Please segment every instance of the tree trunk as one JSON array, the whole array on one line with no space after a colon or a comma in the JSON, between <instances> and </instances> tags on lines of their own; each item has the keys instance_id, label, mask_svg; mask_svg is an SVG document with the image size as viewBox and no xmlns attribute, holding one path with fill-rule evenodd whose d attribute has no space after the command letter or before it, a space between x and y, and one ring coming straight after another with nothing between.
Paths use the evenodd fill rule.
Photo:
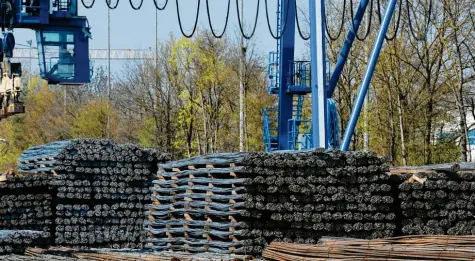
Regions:
<instances>
[{"instance_id":1,"label":"tree trunk","mask_svg":"<svg viewBox=\"0 0 475 261\"><path fill-rule=\"evenodd\" d=\"M400 130L401 146L401 152L402 156L403 166L407 166L407 157L408 159L405 143L404 123L403 114L402 101L402 96L399 92L398 97L398 106L399 126Z\"/></svg>"},{"instance_id":2,"label":"tree trunk","mask_svg":"<svg viewBox=\"0 0 475 261\"><path fill-rule=\"evenodd\" d=\"M192 118L188 127L187 139L187 143L188 157L191 157L192 153L192 148L193 130L193 125L194 121ZM193 109L191 109L191 115L193 115Z\"/></svg>"},{"instance_id":3,"label":"tree trunk","mask_svg":"<svg viewBox=\"0 0 475 261\"><path fill-rule=\"evenodd\" d=\"M433 95L431 92L430 97L426 109L427 120L425 128L426 129L425 138L425 151L426 151L424 159L424 165L428 165L432 163L432 155L431 140L432 132L433 104Z\"/></svg>"},{"instance_id":4,"label":"tree trunk","mask_svg":"<svg viewBox=\"0 0 475 261\"><path fill-rule=\"evenodd\" d=\"M388 97L389 103L388 101L389 107L388 114L390 126L390 135L389 154L390 160L392 165L395 165L396 146L395 145L396 135L395 131L394 114L394 110L392 101L392 94L390 86L388 86ZM404 134L402 134L403 138Z\"/></svg>"},{"instance_id":5,"label":"tree trunk","mask_svg":"<svg viewBox=\"0 0 475 261\"><path fill-rule=\"evenodd\" d=\"M467 162L467 155L468 137L468 133L466 119L466 115L465 104L463 94L463 86L461 82L459 82L458 94L456 98L458 99L457 105L459 113L459 118L460 116L459 123L460 144L461 160L463 162Z\"/></svg>"},{"instance_id":6,"label":"tree trunk","mask_svg":"<svg viewBox=\"0 0 475 261\"><path fill-rule=\"evenodd\" d=\"M209 149L208 142L208 123L207 118L206 107L203 100L204 99L203 94L204 93L201 93L200 106L201 106L202 116L203 134L203 145L202 150L203 154L207 154Z\"/></svg>"}]
</instances>

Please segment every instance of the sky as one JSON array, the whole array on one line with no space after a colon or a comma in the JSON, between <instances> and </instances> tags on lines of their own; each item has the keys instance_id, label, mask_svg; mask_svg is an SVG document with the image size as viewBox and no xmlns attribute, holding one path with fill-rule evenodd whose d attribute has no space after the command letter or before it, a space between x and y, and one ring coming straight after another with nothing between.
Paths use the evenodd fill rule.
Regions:
<instances>
[{"instance_id":1,"label":"sky","mask_svg":"<svg viewBox=\"0 0 475 261\"><path fill-rule=\"evenodd\" d=\"M153 0L145 0L140 10L133 10L128 0L120 0L117 9L110 10L111 24L111 49L142 49L155 48L155 27L156 10ZM105 0L96 0L92 8L86 9L79 0L79 15L86 16L90 24L93 40L90 40L90 49L107 49L108 30L107 25L107 6ZM168 40L170 33L180 38L181 34L179 26L176 6L177 0L168 0L168 5L164 11L158 11L158 42ZM265 54L276 49L276 41L272 38L267 25L264 0L260 0L259 16L256 33L253 39L259 51ZM184 29L186 33L190 33L193 26L199 0L178 0ZM222 30L226 15L228 0L209 0L210 11L214 28L219 34ZM244 21L249 33L250 25L254 23L257 5L257 0L244 0ZM230 0L231 4L229 23L227 33L235 36L239 29L236 8L236 0ZM27 45L26 41L32 39L35 43L35 36L33 31L28 29L19 29L14 31L17 45ZM200 29L209 29L206 7L206 0L201 0L199 20L198 25ZM269 6L269 13L272 27L275 31L275 24L277 0L268 0ZM125 67L126 62L118 61L112 61L111 69L117 74ZM296 34L296 56L304 52L304 41ZM309 1L298 0L299 5L306 9ZM107 65L106 61L95 61L96 65ZM167 0L157 0L161 7ZM136 5L140 4L139 0L129 0ZM86 4L90 4L92 0L84 0Z\"/></svg>"}]
</instances>

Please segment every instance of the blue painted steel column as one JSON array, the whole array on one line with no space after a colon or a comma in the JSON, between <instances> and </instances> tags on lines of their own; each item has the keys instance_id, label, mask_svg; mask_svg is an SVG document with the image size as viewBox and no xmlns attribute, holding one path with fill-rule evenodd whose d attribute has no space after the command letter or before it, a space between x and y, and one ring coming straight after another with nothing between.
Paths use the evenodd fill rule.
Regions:
<instances>
[{"instance_id":1,"label":"blue painted steel column","mask_svg":"<svg viewBox=\"0 0 475 261\"><path fill-rule=\"evenodd\" d=\"M347 60L358 30L361 24L362 19L367 8L369 0L360 0L360 2L355 15L353 22L354 26L350 25L350 29L347 36L344 44L340 53L334 70L332 74L329 82L327 96L330 98L332 98L337 84L340 78L342 72Z\"/></svg>"},{"instance_id":2,"label":"blue painted steel column","mask_svg":"<svg viewBox=\"0 0 475 261\"><path fill-rule=\"evenodd\" d=\"M354 108L353 109L343 138L343 142L341 146L341 151L347 151L351 142L352 137L360 114L365 98L366 94L372 78L385 38L391 19L393 15L397 0L390 0L388 4L381 28L378 33L368 64L362 83L359 89Z\"/></svg>"},{"instance_id":3,"label":"blue painted steel column","mask_svg":"<svg viewBox=\"0 0 475 261\"><path fill-rule=\"evenodd\" d=\"M289 150L289 136L288 121L292 119L293 107L293 95L287 94L288 86L287 81L290 76L289 75L291 63L294 59L295 41L295 0L281 0L282 11L281 28L284 29L285 22L286 24L284 33L280 40L281 44L279 67L280 73L280 79L279 97L279 103L278 144L278 150ZM288 12L288 18L286 12ZM284 20L287 17L287 21Z\"/></svg>"},{"instance_id":4,"label":"blue painted steel column","mask_svg":"<svg viewBox=\"0 0 475 261\"><path fill-rule=\"evenodd\" d=\"M326 92L326 79L325 75L326 71L325 22L325 0L310 0L309 4L310 10L310 38L311 52L311 78L312 100L312 128L313 148L327 148L328 126L326 122L326 109L327 105Z\"/></svg>"}]
</instances>

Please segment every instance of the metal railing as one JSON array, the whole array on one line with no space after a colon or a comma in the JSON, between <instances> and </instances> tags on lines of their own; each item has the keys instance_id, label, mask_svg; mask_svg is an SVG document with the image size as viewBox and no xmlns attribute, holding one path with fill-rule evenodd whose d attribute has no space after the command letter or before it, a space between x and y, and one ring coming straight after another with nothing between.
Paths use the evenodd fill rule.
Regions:
<instances>
[{"instance_id":1,"label":"metal railing","mask_svg":"<svg viewBox=\"0 0 475 261\"><path fill-rule=\"evenodd\" d=\"M311 120L291 119L288 121L289 139L289 150L297 150L308 149L312 147L312 124Z\"/></svg>"},{"instance_id":2,"label":"metal railing","mask_svg":"<svg viewBox=\"0 0 475 261\"><path fill-rule=\"evenodd\" d=\"M271 52L269 53L268 62L268 72L269 84L268 89L269 93L274 94L278 91L279 87L279 82L278 75L279 65L278 56L279 56L277 52Z\"/></svg>"},{"instance_id":3,"label":"metal railing","mask_svg":"<svg viewBox=\"0 0 475 261\"><path fill-rule=\"evenodd\" d=\"M287 81L288 86L291 87L293 86L301 88L310 88L311 86L310 62L311 61L291 61L290 64L290 70L289 75Z\"/></svg>"},{"instance_id":4,"label":"metal railing","mask_svg":"<svg viewBox=\"0 0 475 261\"><path fill-rule=\"evenodd\" d=\"M278 110L274 108L265 108L263 114L263 134L264 144L267 152L277 150L278 146Z\"/></svg>"}]
</instances>

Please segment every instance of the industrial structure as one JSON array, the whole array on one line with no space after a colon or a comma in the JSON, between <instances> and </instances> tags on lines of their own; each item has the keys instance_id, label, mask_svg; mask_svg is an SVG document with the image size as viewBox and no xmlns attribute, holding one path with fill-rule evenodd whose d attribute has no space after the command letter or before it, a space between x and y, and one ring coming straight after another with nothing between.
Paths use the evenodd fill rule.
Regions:
<instances>
[{"instance_id":1,"label":"industrial structure","mask_svg":"<svg viewBox=\"0 0 475 261\"><path fill-rule=\"evenodd\" d=\"M354 16L344 45L340 53L337 63L332 67L326 58L325 9L325 0L310 0L310 35L311 57L310 61L294 60L296 27L301 35L297 14L296 0L279 0L277 10L277 35L272 34L277 41L277 50L269 54L269 92L278 96L277 108L269 108L264 111L263 128L265 146L267 151L282 150L294 150L321 147L326 149L339 148L344 151L348 150L355 127L392 17L397 0L389 0L384 15L353 110L341 142L340 137L336 104L332 98L361 23L370 1L361 0ZM83 84L89 82L90 72L88 41L91 36L86 18L78 16L77 0L56 0L52 1L42 0L8 0L1 4L3 19L3 70L2 84L0 88L0 118L25 111L19 97L21 90L21 64L8 61L13 57L15 41L11 30L15 28L29 28L36 31L40 72L42 78L53 84ZM311 117L304 118L303 103L307 95L311 97ZM112 6L107 2L109 8L113 9L118 5ZM156 8L163 10L166 6ZM184 34L187 38L193 36Z\"/></svg>"},{"instance_id":2,"label":"industrial structure","mask_svg":"<svg viewBox=\"0 0 475 261\"><path fill-rule=\"evenodd\" d=\"M264 142L267 151L282 150L295 150L321 147L329 149L338 148L344 151L348 150L377 61L396 5L396 0L388 1L385 14L378 33L357 98L341 143L340 139L338 115L335 102L332 98L351 49L354 42L363 17L370 1L366 0L361 0L354 17L344 44L340 52L337 63L332 72L330 63L326 60L325 33L325 0L310 0L310 35L311 57L310 61L303 61L295 60L295 29L301 30L297 20L296 0L278 0L277 25L278 31L282 32L277 41L277 51L269 53L269 93L278 95L278 103L276 108L265 109L263 123ZM311 95L312 112L310 118L304 118L302 110L304 100L306 95Z\"/></svg>"},{"instance_id":3,"label":"industrial structure","mask_svg":"<svg viewBox=\"0 0 475 261\"><path fill-rule=\"evenodd\" d=\"M1 25L3 37L0 52L2 76L0 88L0 119L15 114L24 112L24 106L20 99L21 89L21 80L22 72L20 63L14 63L9 60L14 57L15 39L12 31L17 28L32 29L36 32L40 72L41 78L52 84L79 85L90 81L90 69L88 50L89 46L88 41L91 36L87 19L78 15L77 0L2 0L0 4Z\"/></svg>"}]
</instances>

